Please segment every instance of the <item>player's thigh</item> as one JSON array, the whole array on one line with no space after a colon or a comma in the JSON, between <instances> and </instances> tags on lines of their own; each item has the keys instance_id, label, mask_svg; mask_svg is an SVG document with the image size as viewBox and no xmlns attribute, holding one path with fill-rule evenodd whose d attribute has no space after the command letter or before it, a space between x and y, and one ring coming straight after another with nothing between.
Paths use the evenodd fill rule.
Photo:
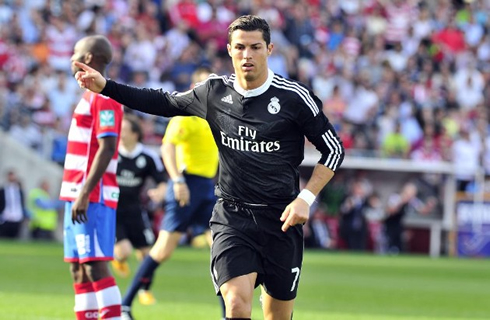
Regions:
<instances>
[{"instance_id":1,"label":"player's thigh","mask_svg":"<svg viewBox=\"0 0 490 320\"><path fill-rule=\"evenodd\" d=\"M236 277L229 280L220 286L220 291L222 295L226 305L230 307L233 305L236 307L246 308L250 307L251 312L251 308L254 294L255 284L257 280L257 273L252 273Z\"/></svg>"},{"instance_id":2,"label":"player's thigh","mask_svg":"<svg viewBox=\"0 0 490 320\"><path fill-rule=\"evenodd\" d=\"M261 299L263 312L264 316L264 320L291 320L294 306L294 300L280 300L276 299L271 296L265 291L263 287L261 287Z\"/></svg>"}]
</instances>

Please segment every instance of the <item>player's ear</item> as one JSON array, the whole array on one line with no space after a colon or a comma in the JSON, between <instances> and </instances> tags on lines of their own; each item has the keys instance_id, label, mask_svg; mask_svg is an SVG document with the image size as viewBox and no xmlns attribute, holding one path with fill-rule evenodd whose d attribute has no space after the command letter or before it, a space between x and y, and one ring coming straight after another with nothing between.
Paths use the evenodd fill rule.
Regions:
<instances>
[{"instance_id":1,"label":"player's ear","mask_svg":"<svg viewBox=\"0 0 490 320\"><path fill-rule=\"evenodd\" d=\"M273 49L273 43L270 43L267 48L268 53L269 57L272 53Z\"/></svg>"},{"instance_id":2,"label":"player's ear","mask_svg":"<svg viewBox=\"0 0 490 320\"><path fill-rule=\"evenodd\" d=\"M227 50L230 57L232 56L231 53L231 45L229 44L227 44Z\"/></svg>"},{"instance_id":3,"label":"player's ear","mask_svg":"<svg viewBox=\"0 0 490 320\"><path fill-rule=\"evenodd\" d=\"M93 54L90 52L86 52L88 53L85 53L83 60L84 63L88 65L90 64L93 58Z\"/></svg>"}]
</instances>

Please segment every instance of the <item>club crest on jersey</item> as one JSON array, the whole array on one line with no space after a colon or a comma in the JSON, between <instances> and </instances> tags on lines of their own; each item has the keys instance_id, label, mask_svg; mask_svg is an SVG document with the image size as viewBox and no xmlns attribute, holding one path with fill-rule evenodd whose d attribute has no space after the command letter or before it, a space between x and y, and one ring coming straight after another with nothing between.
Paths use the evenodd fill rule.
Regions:
<instances>
[{"instance_id":1,"label":"club crest on jersey","mask_svg":"<svg viewBox=\"0 0 490 320\"><path fill-rule=\"evenodd\" d=\"M278 114L281 108L281 107L279 103L279 99L277 97L273 97L272 99L271 97L271 101L268 105L267 108L269 112L269 113L274 114Z\"/></svg>"},{"instance_id":2,"label":"club crest on jersey","mask_svg":"<svg viewBox=\"0 0 490 320\"><path fill-rule=\"evenodd\" d=\"M141 156L137 158L136 162L136 166L139 168L144 168L146 165L146 160L144 156Z\"/></svg>"},{"instance_id":3,"label":"club crest on jersey","mask_svg":"<svg viewBox=\"0 0 490 320\"><path fill-rule=\"evenodd\" d=\"M100 114L100 124L99 122L100 127L114 127L115 125L115 120L114 111L112 110L101 110L99 116Z\"/></svg>"}]
</instances>

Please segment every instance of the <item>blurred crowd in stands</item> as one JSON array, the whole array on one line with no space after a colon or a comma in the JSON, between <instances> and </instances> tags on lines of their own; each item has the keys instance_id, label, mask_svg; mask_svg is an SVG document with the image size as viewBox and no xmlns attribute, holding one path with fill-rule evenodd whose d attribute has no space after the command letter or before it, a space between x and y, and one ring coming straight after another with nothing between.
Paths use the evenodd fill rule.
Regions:
<instances>
[{"instance_id":1,"label":"blurred crowd in stands","mask_svg":"<svg viewBox=\"0 0 490 320\"><path fill-rule=\"evenodd\" d=\"M70 73L70 60L73 44L84 35L101 32L109 37L115 49L114 59L107 76L135 86L144 86L182 91L188 88L192 71L202 64L210 65L216 74L231 74L232 68L226 50L228 24L240 14L258 14L270 22L275 49L269 60L272 71L308 84L324 103L324 110L341 135L349 154L415 159L453 161L467 173L482 162L490 172L489 134L487 129L488 81L490 74L490 36L488 31L490 8L489 0L438 0L430 1L408 0L314 0L304 1L282 0L249 1L231 0L84 0L0 0L0 126L16 139L59 162L63 161L63 138L66 134L74 104L78 101L80 91ZM159 144L165 128L166 119L143 116L145 123L145 142ZM43 139L54 142L47 150Z\"/></svg>"},{"instance_id":2,"label":"blurred crowd in stands","mask_svg":"<svg viewBox=\"0 0 490 320\"><path fill-rule=\"evenodd\" d=\"M190 84L190 75L200 65L209 65L216 74L231 74L232 66L226 51L228 24L241 14L258 14L269 21L274 47L268 64L274 72L302 82L309 86L323 102L325 112L340 134L348 156L364 156L412 159L418 161L449 161L455 164L459 190L465 190L479 168L490 174L490 133L488 129L490 64L490 0L482 0L221 0L0 0L0 127L15 139L56 162L63 163L66 138L72 111L81 93L69 70L73 44L84 35L96 33L108 35L114 47L114 58L106 76L135 86L159 88L168 91L186 91ZM140 114L145 132L144 143L159 145L168 120ZM337 211L347 210L340 202ZM377 202L371 198L366 204Z\"/></svg>"}]
</instances>

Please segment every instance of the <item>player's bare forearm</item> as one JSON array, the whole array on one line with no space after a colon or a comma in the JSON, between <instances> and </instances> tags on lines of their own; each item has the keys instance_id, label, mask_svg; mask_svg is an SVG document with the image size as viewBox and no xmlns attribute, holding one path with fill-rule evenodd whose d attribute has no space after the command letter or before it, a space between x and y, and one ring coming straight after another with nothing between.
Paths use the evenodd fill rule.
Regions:
<instances>
[{"instance_id":1,"label":"player's bare forearm","mask_svg":"<svg viewBox=\"0 0 490 320\"><path fill-rule=\"evenodd\" d=\"M310 178L305 187L305 188L311 192L316 196L317 196L327 183L331 180L335 173L330 169L323 165L317 164L314 169Z\"/></svg>"},{"instance_id":2,"label":"player's bare forearm","mask_svg":"<svg viewBox=\"0 0 490 320\"><path fill-rule=\"evenodd\" d=\"M280 219L283 223L281 230L286 232L290 227L299 224L303 224L308 221L310 210L310 204L305 200L299 197L298 197L288 205L282 214ZM331 179L334 175L334 172L330 169L322 165L317 164L314 169L312 174L305 188L315 196L316 196Z\"/></svg>"},{"instance_id":3,"label":"player's bare forearm","mask_svg":"<svg viewBox=\"0 0 490 320\"><path fill-rule=\"evenodd\" d=\"M174 182L173 186L174 196L177 201L178 201L180 206L182 207L188 204L190 200L190 194L189 189L185 181L175 183L176 180L183 177L182 173L178 169L176 158L176 145L172 143L164 142L161 148L163 161L168 173L170 177Z\"/></svg>"},{"instance_id":4,"label":"player's bare forearm","mask_svg":"<svg viewBox=\"0 0 490 320\"><path fill-rule=\"evenodd\" d=\"M176 147L174 144L165 142L164 144L163 142L161 149L161 153L165 168L166 168L167 172L172 180L173 180L183 175L178 171L176 159Z\"/></svg>"},{"instance_id":5,"label":"player's bare forearm","mask_svg":"<svg viewBox=\"0 0 490 320\"><path fill-rule=\"evenodd\" d=\"M101 179L109 164L116 149L116 137L108 137L106 138L99 139L99 144L100 146L95 156L86 181L82 188L80 194L72 206L72 222L83 223L88 221L87 212L89 204L89 195Z\"/></svg>"},{"instance_id":6,"label":"player's bare forearm","mask_svg":"<svg viewBox=\"0 0 490 320\"><path fill-rule=\"evenodd\" d=\"M94 159L81 193L88 196L95 187L99 182L106 170L117 148L117 137L103 137L105 138L98 139L99 143L99 148L97 152L94 157Z\"/></svg>"}]
</instances>

